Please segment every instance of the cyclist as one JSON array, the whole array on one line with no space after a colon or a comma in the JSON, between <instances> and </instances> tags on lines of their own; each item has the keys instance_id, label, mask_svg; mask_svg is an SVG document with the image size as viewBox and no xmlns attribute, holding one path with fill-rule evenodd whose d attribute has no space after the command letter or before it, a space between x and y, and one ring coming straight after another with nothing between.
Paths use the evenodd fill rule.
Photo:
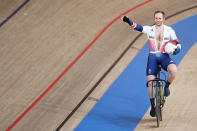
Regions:
<instances>
[{"instance_id":1,"label":"cyclist","mask_svg":"<svg viewBox=\"0 0 197 131\"><path fill-rule=\"evenodd\" d=\"M158 71L157 65L160 64L163 69L169 72L167 83L164 88L164 94L166 97L170 95L169 85L172 83L175 78L177 69L175 62L170 58L169 54L171 55L175 55L179 53L181 49L181 46L177 37L174 30L170 27L166 25L163 24L165 20L165 13L162 11L155 11L154 16L154 20L155 24L152 26L142 26L138 24L137 24L131 20L126 16L123 17L122 20L127 23L133 28L136 30L146 34L149 40L150 50L148 58L147 66L146 71L148 81L150 80L154 80L156 77ZM154 94L151 81L150 83L149 81L148 88L148 93L150 98L151 106L150 114L153 118L155 115L155 111ZM166 54L165 47L169 42L176 45L174 49L172 49L172 51Z\"/></svg>"}]
</instances>

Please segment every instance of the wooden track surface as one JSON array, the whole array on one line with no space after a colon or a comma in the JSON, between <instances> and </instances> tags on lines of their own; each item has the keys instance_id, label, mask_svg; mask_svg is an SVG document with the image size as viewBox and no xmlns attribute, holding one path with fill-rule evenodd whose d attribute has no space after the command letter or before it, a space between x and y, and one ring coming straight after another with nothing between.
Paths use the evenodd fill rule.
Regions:
<instances>
[{"instance_id":1,"label":"wooden track surface","mask_svg":"<svg viewBox=\"0 0 197 131\"><path fill-rule=\"evenodd\" d=\"M121 1L117 0L113 1L99 0L101 1L89 0L85 1L79 0L61 0L57 1L51 0L34 1L32 0L0 29L0 39L1 43L0 54L0 88L0 129L4 130L26 110L35 100L63 71L84 49L99 33L104 27L116 17L127 10L146 0L136 1L128 1L130 0ZM100 79L136 37L139 33L129 29L127 25L123 23L119 20L112 25L95 43L85 54L55 85L14 127L13 130L27 131L44 131L55 130L60 124ZM144 35L132 45L123 57L101 82L97 85L96 89L63 127L62 130L73 130L76 125L81 121L86 114L96 102L90 98L99 99L102 95L123 70L136 54L147 40ZM165 11L168 16L197 4L196 0L181 0L177 1L169 0L154 0L148 5L146 5L128 14L133 20L142 25L153 24L152 18L154 10L160 9ZM2 12L0 12L0 22L4 19L24 1L15 1L7 0L0 4ZM197 13L196 8L175 16L166 21L167 24L171 24Z\"/></svg>"}]
</instances>

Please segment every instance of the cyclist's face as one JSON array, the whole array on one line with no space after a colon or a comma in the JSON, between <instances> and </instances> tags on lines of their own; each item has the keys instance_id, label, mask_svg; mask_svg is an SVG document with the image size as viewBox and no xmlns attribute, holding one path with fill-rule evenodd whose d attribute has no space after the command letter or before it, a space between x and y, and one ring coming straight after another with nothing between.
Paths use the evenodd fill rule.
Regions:
<instances>
[{"instance_id":1,"label":"cyclist's face","mask_svg":"<svg viewBox=\"0 0 197 131\"><path fill-rule=\"evenodd\" d=\"M164 18L162 13L157 13L156 15L155 13L154 22L155 20L155 25L159 26L163 24Z\"/></svg>"}]
</instances>

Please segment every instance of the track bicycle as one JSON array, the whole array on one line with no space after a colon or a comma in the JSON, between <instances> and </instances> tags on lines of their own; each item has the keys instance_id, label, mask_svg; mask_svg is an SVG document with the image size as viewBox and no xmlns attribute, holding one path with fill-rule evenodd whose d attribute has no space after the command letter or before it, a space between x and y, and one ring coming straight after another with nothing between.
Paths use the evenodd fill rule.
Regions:
<instances>
[{"instance_id":1,"label":"track bicycle","mask_svg":"<svg viewBox=\"0 0 197 131\"><path fill-rule=\"evenodd\" d=\"M158 128L161 120L162 122L162 114L164 106L164 105L166 98L164 95L164 86L166 83L166 75L162 72L161 71L161 66L159 63L158 67L158 71L157 76L154 80L151 80L146 83L146 84L148 88L148 83L151 82L152 82L152 87L154 91L155 89L156 94L155 95L155 104L156 102L155 109L157 121L157 126ZM165 77L165 80L161 79L160 76L161 73L163 73Z\"/></svg>"}]
</instances>

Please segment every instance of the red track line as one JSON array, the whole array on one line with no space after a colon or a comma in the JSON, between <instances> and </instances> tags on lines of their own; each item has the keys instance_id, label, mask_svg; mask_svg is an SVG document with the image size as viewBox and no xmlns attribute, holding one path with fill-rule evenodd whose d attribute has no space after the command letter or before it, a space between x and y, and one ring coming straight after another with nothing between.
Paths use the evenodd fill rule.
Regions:
<instances>
[{"instance_id":1,"label":"red track line","mask_svg":"<svg viewBox=\"0 0 197 131\"><path fill-rule=\"evenodd\" d=\"M74 64L84 55L87 51L97 40L110 26L124 15L125 15L139 7L144 5L152 1L153 0L148 0L144 2L140 4L139 4L136 6L123 13L119 16L117 17L106 26L96 37L80 54L80 55L76 57L68 67L63 71L51 85L36 99L22 114L7 128L6 131L10 131L26 114L43 98L49 91L62 77L63 76L67 73Z\"/></svg>"}]
</instances>

